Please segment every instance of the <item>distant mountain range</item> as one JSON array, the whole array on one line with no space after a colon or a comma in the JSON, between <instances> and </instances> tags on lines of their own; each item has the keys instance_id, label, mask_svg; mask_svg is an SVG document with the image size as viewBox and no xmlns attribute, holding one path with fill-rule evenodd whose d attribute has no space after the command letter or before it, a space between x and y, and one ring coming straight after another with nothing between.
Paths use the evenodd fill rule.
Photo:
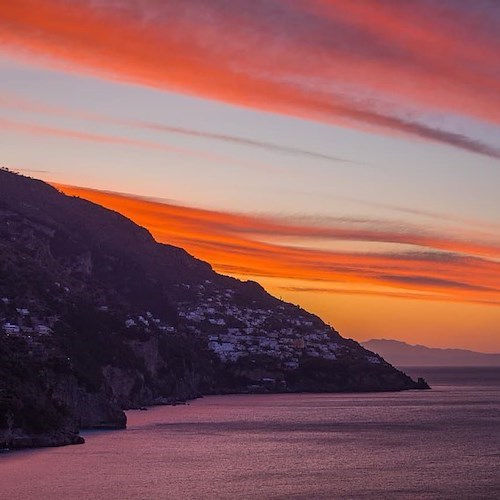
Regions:
<instances>
[{"instance_id":1,"label":"distant mountain range","mask_svg":"<svg viewBox=\"0 0 500 500\"><path fill-rule=\"evenodd\" d=\"M361 343L364 347L377 353L394 365L399 367L412 366L443 366L441 367L451 366L472 367L500 366L500 354L493 354L476 352L462 349L448 349L432 348L421 345L411 345L400 341L383 339L373 339Z\"/></svg>"},{"instance_id":2,"label":"distant mountain range","mask_svg":"<svg viewBox=\"0 0 500 500\"><path fill-rule=\"evenodd\" d=\"M127 424L123 409L184 400L206 394L265 392L306 392L385 391L428 388L424 380L415 381L354 341L345 338L315 315L271 296L258 283L241 281L214 272L210 265L175 247L156 242L148 231L121 215L80 198L67 196L45 183L0 169L0 448L58 445L81 441L78 428L122 428Z\"/></svg>"}]
</instances>

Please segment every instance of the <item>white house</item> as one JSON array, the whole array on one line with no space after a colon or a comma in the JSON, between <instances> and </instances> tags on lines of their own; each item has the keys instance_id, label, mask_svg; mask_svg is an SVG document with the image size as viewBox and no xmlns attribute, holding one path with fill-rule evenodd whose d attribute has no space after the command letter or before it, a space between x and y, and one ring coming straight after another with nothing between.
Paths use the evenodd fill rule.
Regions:
<instances>
[{"instance_id":1,"label":"white house","mask_svg":"<svg viewBox=\"0 0 500 500\"><path fill-rule=\"evenodd\" d=\"M138 315L138 320L142 323L147 326L149 326L149 321L145 319L141 314L139 317Z\"/></svg>"},{"instance_id":2,"label":"white house","mask_svg":"<svg viewBox=\"0 0 500 500\"><path fill-rule=\"evenodd\" d=\"M210 317L209 322L214 325L224 326L225 324L225 320L222 318L211 318Z\"/></svg>"},{"instance_id":3,"label":"white house","mask_svg":"<svg viewBox=\"0 0 500 500\"><path fill-rule=\"evenodd\" d=\"M161 325L159 328L161 331L171 333L175 332L175 328L171 326L169 326Z\"/></svg>"},{"instance_id":4,"label":"white house","mask_svg":"<svg viewBox=\"0 0 500 500\"><path fill-rule=\"evenodd\" d=\"M48 326L44 325L37 325L35 328L36 332L41 335L48 335L51 333L51 329Z\"/></svg>"},{"instance_id":5,"label":"white house","mask_svg":"<svg viewBox=\"0 0 500 500\"><path fill-rule=\"evenodd\" d=\"M20 327L17 325L9 323L7 323L3 325L3 328L6 334L19 334L20 332Z\"/></svg>"}]
</instances>

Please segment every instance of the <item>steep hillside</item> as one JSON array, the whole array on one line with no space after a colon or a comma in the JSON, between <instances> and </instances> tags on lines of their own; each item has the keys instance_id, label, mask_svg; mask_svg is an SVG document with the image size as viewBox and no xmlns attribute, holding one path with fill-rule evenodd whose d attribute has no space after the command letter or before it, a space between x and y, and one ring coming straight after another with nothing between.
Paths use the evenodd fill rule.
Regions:
<instances>
[{"instance_id":1,"label":"steep hillside","mask_svg":"<svg viewBox=\"0 0 500 500\"><path fill-rule=\"evenodd\" d=\"M123 427L127 423L121 409L188 399L204 394L242 392L325 391L380 391L426 388L424 381L415 382L375 354L346 339L314 315L271 296L257 283L241 281L215 273L208 264L197 260L179 248L160 244L145 230L119 214L79 198L68 197L42 182L0 169L0 447L41 446L79 442L78 428Z\"/></svg>"}]
</instances>

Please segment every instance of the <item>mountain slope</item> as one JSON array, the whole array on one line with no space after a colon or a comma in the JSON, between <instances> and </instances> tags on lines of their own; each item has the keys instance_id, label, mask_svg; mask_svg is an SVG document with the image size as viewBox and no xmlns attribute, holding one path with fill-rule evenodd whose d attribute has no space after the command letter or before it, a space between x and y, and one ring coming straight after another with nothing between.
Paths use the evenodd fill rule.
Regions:
<instances>
[{"instance_id":1,"label":"mountain slope","mask_svg":"<svg viewBox=\"0 0 500 500\"><path fill-rule=\"evenodd\" d=\"M424 381L415 382L357 343L344 338L314 315L271 296L258 283L241 281L215 273L209 265L194 258L181 249L159 243L145 230L119 214L79 198L68 197L43 182L0 170L0 446L18 447L78 442L78 428L126 426L122 409L196 397L202 394L241 392L316 391L372 391L426 388Z\"/></svg>"},{"instance_id":2,"label":"mountain slope","mask_svg":"<svg viewBox=\"0 0 500 500\"><path fill-rule=\"evenodd\" d=\"M500 366L500 354L493 354L483 353L460 349L447 349L431 348L420 345L411 345L400 341L381 339L373 339L362 343L365 348L375 351L388 360L396 366L455 366L459 367L476 366Z\"/></svg>"}]
</instances>

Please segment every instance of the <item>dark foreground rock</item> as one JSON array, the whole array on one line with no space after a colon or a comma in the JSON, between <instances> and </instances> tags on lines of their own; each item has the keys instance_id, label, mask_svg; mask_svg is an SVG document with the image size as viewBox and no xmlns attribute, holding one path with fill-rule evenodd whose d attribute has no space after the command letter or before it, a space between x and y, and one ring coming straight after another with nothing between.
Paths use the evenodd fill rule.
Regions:
<instances>
[{"instance_id":1,"label":"dark foreground rock","mask_svg":"<svg viewBox=\"0 0 500 500\"><path fill-rule=\"evenodd\" d=\"M61 431L50 434L41 434L21 435L17 434L12 436L7 436L0 434L0 447L4 449L16 450L20 449L29 448L54 447L78 444L84 444L85 442L84 438L74 431Z\"/></svg>"}]
</instances>

